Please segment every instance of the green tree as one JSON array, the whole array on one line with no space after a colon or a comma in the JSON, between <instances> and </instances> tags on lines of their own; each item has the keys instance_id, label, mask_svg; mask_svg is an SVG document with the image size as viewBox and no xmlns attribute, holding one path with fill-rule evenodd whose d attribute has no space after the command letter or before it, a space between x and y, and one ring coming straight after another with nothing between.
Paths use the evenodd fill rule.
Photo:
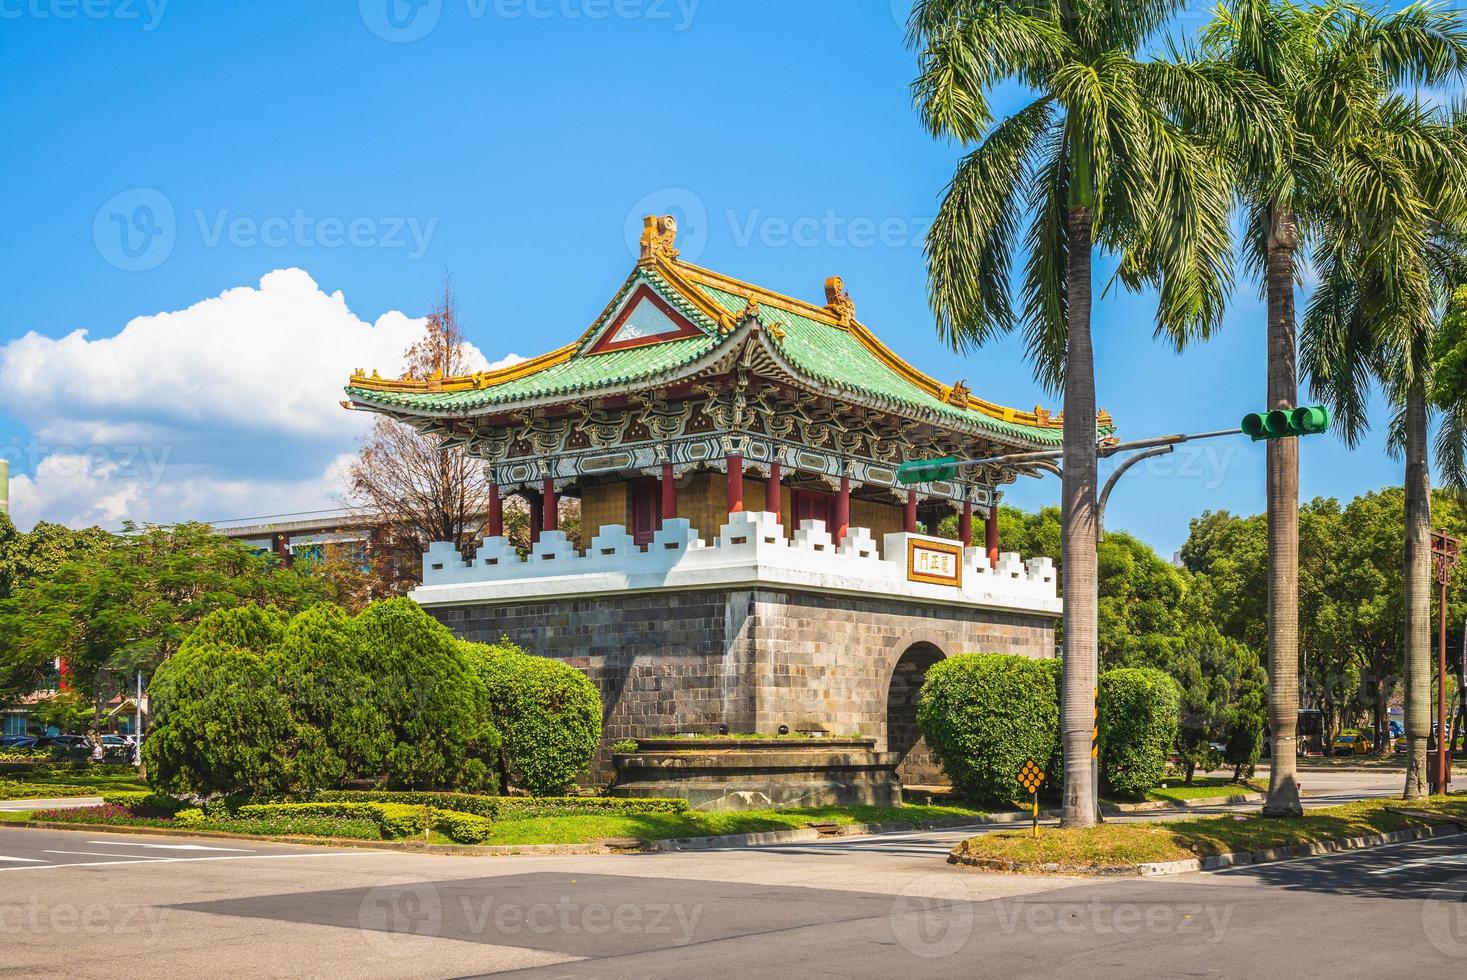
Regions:
<instances>
[{"instance_id":1,"label":"green tree","mask_svg":"<svg viewBox=\"0 0 1467 980\"><path fill-rule=\"evenodd\" d=\"M57 658L64 662L67 686L94 700L98 719L107 700L130 681L135 670L149 675L172 655L197 624L213 611L249 604L275 605L288 612L315 603L321 594L322 582L279 567L241 542L215 535L204 525L186 524L173 527L132 527L94 547L84 548L46 574L29 579L10 597L0 601L0 655L11 686L37 679Z\"/></svg>"},{"instance_id":2,"label":"green tree","mask_svg":"<svg viewBox=\"0 0 1467 980\"><path fill-rule=\"evenodd\" d=\"M601 736L604 712L598 689L582 671L560 661L533 656L505 640L495 645L460 643L488 690L491 715L503 738L501 773L503 784L521 787L538 797L562 794L593 761Z\"/></svg>"},{"instance_id":3,"label":"green tree","mask_svg":"<svg viewBox=\"0 0 1467 980\"><path fill-rule=\"evenodd\" d=\"M1203 33L1203 50L1210 56L1255 76L1284 106L1276 139L1258 140L1245 131L1238 147L1239 185L1246 211L1245 248L1250 269L1261 278L1267 302L1268 408L1293 408L1298 400L1297 333L1294 291L1299 274L1298 251L1311 236L1333 237L1320 228L1329 201L1343 185L1350 144L1372 128L1378 91L1392 82L1437 82L1459 71L1467 59L1467 44L1455 13L1416 3L1391 15L1376 17L1350 2L1330 2L1305 6L1286 0L1226 0ZM1267 814L1302 816L1294 765L1298 703L1299 609L1298 443L1294 438L1269 442L1267 483L1269 539L1268 654L1273 752ZM1369 194L1382 185L1369 178L1354 190Z\"/></svg>"},{"instance_id":4,"label":"green tree","mask_svg":"<svg viewBox=\"0 0 1467 980\"><path fill-rule=\"evenodd\" d=\"M293 788L293 760L299 733L287 699L277 686L278 656L272 652L262 653L208 640L185 644L177 655L157 668L149 688L153 709L152 725L143 745L143 759L152 787L174 795L210 798L249 792L260 794L283 793Z\"/></svg>"},{"instance_id":5,"label":"green tree","mask_svg":"<svg viewBox=\"0 0 1467 980\"><path fill-rule=\"evenodd\" d=\"M399 598L376 603L351 621L351 641L358 646L359 663L367 667L373 680L362 687L379 707L385 719L386 753L380 778L387 788L479 790L493 786L494 776L491 767L500 747L500 737L492 722L489 693L453 634L409 599Z\"/></svg>"},{"instance_id":6,"label":"green tree","mask_svg":"<svg viewBox=\"0 0 1467 980\"><path fill-rule=\"evenodd\" d=\"M1023 324L1030 357L1041 383L1064 392L1063 510L1066 654L1063 723L1066 826L1090 826L1095 818L1089 750L1097 669L1097 448L1094 358L1091 333L1093 254L1096 247L1120 256L1119 276L1128 288L1157 287L1157 332L1179 347L1219 324L1232 279L1227 216L1232 195L1218 143L1250 117L1268 112L1271 99L1222 66L1140 60L1136 55L1180 6L1179 0L1069 0L921 0L910 18L910 40L921 52L915 95L923 120L933 135L976 146L960 163L927 239L930 295L940 334L960 350L978 346ZM1026 108L995 124L987 91L1005 81L1017 81L1037 96ZM1015 245L1028 251L1019 313L1008 298ZM1018 226L1024 212L1035 216L1026 234Z\"/></svg>"},{"instance_id":7,"label":"green tree","mask_svg":"<svg viewBox=\"0 0 1467 980\"><path fill-rule=\"evenodd\" d=\"M1364 409L1370 380L1378 381L1393 409L1390 445L1405 455L1405 641L1408 762L1404 797L1417 799L1427 793L1427 743L1431 730L1431 564L1428 536L1431 524L1430 423L1434 335L1454 289L1467 279L1467 254L1458 246L1460 227L1467 227L1467 136L1457 119L1387 91L1395 77L1378 77L1379 98L1369 122L1342 147L1337 192L1321 207L1328 229L1315 252L1322 279L1309 305L1304 326L1304 354L1317 396L1331 402L1345 443L1354 446L1370 426ZM1438 460L1443 478L1458 488L1467 484L1467 405L1448 407L1438 433Z\"/></svg>"}]
</instances>

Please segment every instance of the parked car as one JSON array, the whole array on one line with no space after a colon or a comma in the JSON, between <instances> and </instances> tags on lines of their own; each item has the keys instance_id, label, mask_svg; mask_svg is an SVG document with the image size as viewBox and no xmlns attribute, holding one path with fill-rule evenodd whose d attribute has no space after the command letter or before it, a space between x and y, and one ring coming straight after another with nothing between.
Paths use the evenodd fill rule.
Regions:
<instances>
[{"instance_id":1,"label":"parked car","mask_svg":"<svg viewBox=\"0 0 1467 980\"><path fill-rule=\"evenodd\" d=\"M26 735L9 735L0 737L0 749L24 749L34 747L37 741L37 737Z\"/></svg>"},{"instance_id":2,"label":"parked car","mask_svg":"<svg viewBox=\"0 0 1467 980\"><path fill-rule=\"evenodd\" d=\"M1370 753L1373 747L1371 739L1367 735L1343 733L1335 737L1331 745L1333 755L1364 755Z\"/></svg>"}]
</instances>

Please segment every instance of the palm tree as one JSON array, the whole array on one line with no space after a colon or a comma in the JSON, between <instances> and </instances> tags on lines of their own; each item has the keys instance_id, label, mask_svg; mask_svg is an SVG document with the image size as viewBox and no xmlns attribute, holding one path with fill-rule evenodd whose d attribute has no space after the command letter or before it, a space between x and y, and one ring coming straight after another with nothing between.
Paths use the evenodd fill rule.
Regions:
<instances>
[{"instance_id":1,"label":"palm tree","mask_svg":"<svg viewBox=\"0 0 1467 980\"><path fill-rule=\"evenodd\" d=\"M1267 305L1268 408L1293 408L1298 398L1295 286L1300 274L1298 252L1318 223L1317 209L1339 191L1338 152L1375 122L1382 85L1409 80L1436 82L1454 73L1462 63L1464 39L1455 15L1418 3L1380 18L1339 0L1306 7L1284 0L1228 0L1203 32L1203 53L1255 74L1286 105L1285 128L1274 141L1248 141L1239 147L1240 186L1247 217L1245 251L1250 271L1262 278ZM1296 772L1296 730L1299 705L1298 460L1297 439L1272 440L1267 447L1267 489L1269 532L1269 707L1272 742L1269 795L1263 812L1277 816L1302 815Z\"/></svg>"},{"instance_id":2,"label":"palm tree","mask_svg":"<svg viewBox=\"0 0 1467 980\"><path fill-rule=\"evenodd\" d=\"M1332 403L1346 444L1355 444L1369 427L1364 407L1370 382L1378 382L1394 410L1388 444L1405 455L1405 640L1408 759L1405 798L1426 796L1427 744L1431 729L1430 549L1430 424L1435 332L1455 287L1467 281L1467 250L1463 246L1467 215L1467 129L1462 118L1389 92L1393 78L1383 77L1373 114L1333 154L1338 176L1334 193L1322 201L1317 259L1322 279L1306 314L1303 349L1318 394ZM1460 487L1467 483L1467 412L1459 400L1437 398L1442 417L1437 444L1438 461L1446 481ZM1460 50L1454 72L1467 72L1467 29L1453 24Z\"/></svg>"},{"instance_id":3,"label":"palm tree","mask_svg":"<svg viewBox=\"0 0 1467 980\"><path fill-rule=\"evenodd\" d=\"M1231 191L1221 150L1222 139L1269 112L1268 94L1244 79L1245 97L1237 98L1239 74L1224 66L1139 59L1137 54L1183 3L1178 0L919 0L910 21L910 42L920 50L920 74L913 89L924 123L934 135L971 145L948 188L927 242L930 296L940 335L961 352L1021 326L1037 378L1049 389L1063 388L1063 590L1066 604L1062 718L1065 826L1090 826L1096 819L1090 757L1097 664L1097 413L1091 316L1094 251L1097 247L1119 257L1118 277L1127 288L1155 287L1159 297L1156 332L1177 347L1208 336L1220 320L1232 280L1228 217ZM996 122L987 97L993 85L1015 80L1038 95L1029 105ZM1028 250L1017 311L1009 296L1013 254L1019 245ZM1033 219L1021 234L1019 215L1028 210Z\"/></svg>"}]
</instances>

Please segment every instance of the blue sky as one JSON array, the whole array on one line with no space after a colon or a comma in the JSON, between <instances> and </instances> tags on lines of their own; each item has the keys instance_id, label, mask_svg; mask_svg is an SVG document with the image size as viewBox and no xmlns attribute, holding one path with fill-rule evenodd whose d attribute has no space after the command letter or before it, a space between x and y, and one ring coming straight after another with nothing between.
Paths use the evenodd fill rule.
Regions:
<instances>
[{"instance_id":1,"label":"blue sky","mask_svg":"<svg viewBox=\"0 0 1467 980\"><path fill-rule=\"evenodd\" d=\"M926 303L921 237L962 149L932 141L919 127L908 97L914 63L889 0L376 0L300 3L280 0L0 0L0 114L8 137L0 151L5 221L0 227L0 442L13 467L19 520L225 519L327 506L361 426L334 403L348 370L387 364L451 273L468 334L487 360L536 354L573 339L598 312L634 261L629 235L643 212L679 214L686 257L810 300L828 275L843 275L863 321L917 366L1003 404L1058 406L1037 388L1014 340L960 358L937 342ZM1243 282L1219 337L1179 356L1151 339L1151 299L1112 293L1096 309L1099 397L1128 438L1230 427L1264 402L1264 317L1254 284ZM1107 520L1171 554L1203 509L1255 512L1264 506L1262 450L1236 439L1209 443L1134 472L1117 491ZM1377 435L1350 453L1331 436L1303 444L1302 494L1348 496L1400 480ZM1016 485L1008 500L1031 508L1058 500L1055 479Z\"/></svg>"}]
</instances>

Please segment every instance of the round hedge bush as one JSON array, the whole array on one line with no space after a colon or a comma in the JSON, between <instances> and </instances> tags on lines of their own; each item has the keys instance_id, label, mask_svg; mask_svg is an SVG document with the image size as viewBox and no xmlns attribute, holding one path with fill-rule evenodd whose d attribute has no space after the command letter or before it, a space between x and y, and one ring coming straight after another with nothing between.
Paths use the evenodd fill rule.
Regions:
<instances>
[{"instance_id":1,"label":"round hedge bush","mask_svg":"<svg viewBox=\"0 0 1467 980\"><path fill-rule=\"evenodd\" d=\"M959 792L985 804L1004 804L1026 795L1016 778L1026 760L1050 769L1058 752L1059 709L1053 664L1015 655L967 654L950 657L929 669L920 695L917 721L929 747Z\"/></svg>"},{"instance_id":2,"label":"round hedge bush","mask_svg":"<svg viewBox=\"0 0 1467 980\"><path fill-rule=\"evenodd\" d=\"M1101 765L1103 783L1116 793L1136 797L1158 785L1165 775L1166 761L1178 737L1180 722L1180 692L1175 681L1165 672L1150 668L1125 668L1106 671L1099 678Z\"/></svg>"},{"instance_id":3,"label":"round hedge bush","mask_svg":"<svg viewBox=\"0 0 1467 980\"><path fill-rule=\"evenodd\" d=\"M507 641L492 645L460 642L487 689L491 715L503 741L503 768L507 783L523 788L535 796L554 796L563 793L592 762L602 733L602 702L596 686L579 670L557 660L530 655Z\"/></svg>"}]
</instances>

